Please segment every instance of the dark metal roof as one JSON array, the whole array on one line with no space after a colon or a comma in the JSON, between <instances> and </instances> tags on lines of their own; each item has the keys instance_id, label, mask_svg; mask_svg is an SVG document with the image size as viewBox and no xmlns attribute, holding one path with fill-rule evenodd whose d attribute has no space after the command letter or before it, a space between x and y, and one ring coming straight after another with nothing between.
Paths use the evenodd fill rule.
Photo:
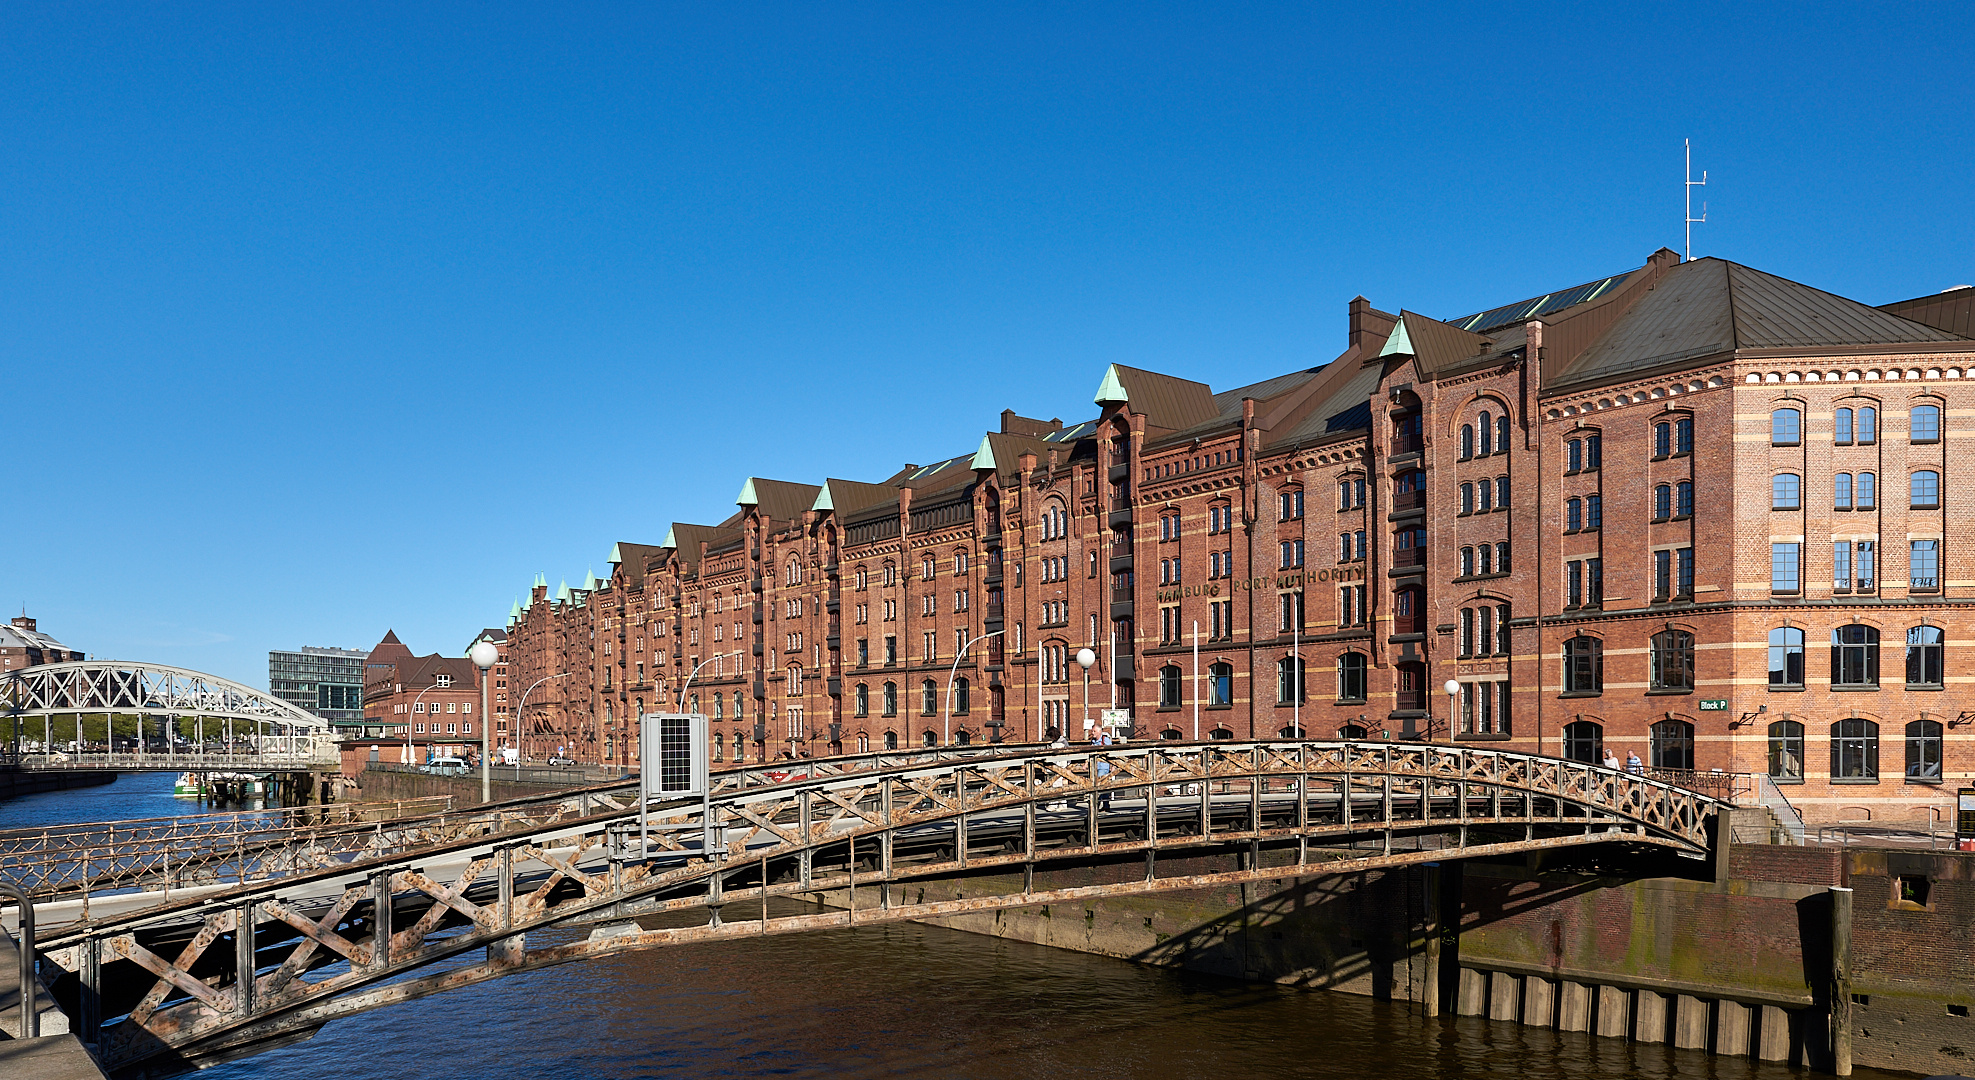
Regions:
<instances>
[{"instance_id":1,"label":"dark metal roof","mask_svg":"<svg viewBox=\"0 0 1975 1080\"><path fill-rule=\"evenodd\" d=\"M1959 286L1941 293L1883 305L1880 310L1962 337L1975 337L1975 288Z\"/></svg>"},{"instance_id":2,"label":"dark metal roof","mask_svg":"<svg viewBox=\"0 0 1975 1080\"><path fill-rule=\"evenodd\" d=\"M1954 335L1800 283L1712 257L1675 266L1555 381L1559 385L1613 377L1684 360L1742 349L1898 344L1956 340Z\"/></svg>"}]
</instances>

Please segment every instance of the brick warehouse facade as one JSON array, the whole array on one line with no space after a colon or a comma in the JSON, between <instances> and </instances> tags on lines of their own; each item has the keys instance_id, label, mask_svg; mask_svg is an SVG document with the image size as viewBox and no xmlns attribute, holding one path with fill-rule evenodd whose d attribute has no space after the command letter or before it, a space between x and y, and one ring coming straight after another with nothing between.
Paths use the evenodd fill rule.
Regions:
<instances>
[{"instance_id":1,"label":"brick warehouse facade","mask_svg":"<svg viewBox=\"0 0 1975 1080\"><path fill-rule=\"evenodd\" d=\"M735 513L716 525L675 524L661 545L616 544L608 578L550 592L542 576L509 618L511 687L535 686L516 727L529 757L570 745L580 760L633 763L637 714L678 702L711 716L723 764L953 740L1031 741L1083 731L1082 647L1095 651L1090 707L1128 709L1140 737L1432 738L1586 758L1637 754L1649 768L1770 774L1808 819L1914 820L1946 805L1975 769L1965 693L1975 632L1975 534L1952 483L1958 450L1975 447L1975 289L1875 308L1718 259L1684 262L1664 249L1627 273L1449 322L1350 303L1347 347L1333 362L1230 391L1116 364L1103 374L1093 419L1069 425L1006 413L975 449L874 482L745 480Z\"/></svg>"}]
</instances>

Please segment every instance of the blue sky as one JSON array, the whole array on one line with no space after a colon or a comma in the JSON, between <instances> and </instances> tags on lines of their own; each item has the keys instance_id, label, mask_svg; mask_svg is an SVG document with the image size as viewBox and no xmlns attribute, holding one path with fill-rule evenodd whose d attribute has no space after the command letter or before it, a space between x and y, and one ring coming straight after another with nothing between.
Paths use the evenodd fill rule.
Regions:
<instances>
[{"instance_id":1,"label":"blue sky","mask_svg":"<svg viewBox=\"0 0 1975 1080\"><path fill-rule=\"evenodd\" d=\"M618 539L657 543L669 522L723 519L744 476L866 479L971 449L1002 410L1080 419L1107 363L1124 361L1229 387L1327 360L1341 350L1351 296L1448 318L1628 268L1681 239L1681 139L1711 176L1695 248L1876 304L1974 281L1975 19L1964 6L1034 5L543 6L15 5L0 8L0 410L9 435L0 603L91 655L171 662L265 686L265 651L313 643L368 648L391 626L416 650L458 653L478 626L497 624L536 572L580 582Z\"/></svg>"}]
</instances>

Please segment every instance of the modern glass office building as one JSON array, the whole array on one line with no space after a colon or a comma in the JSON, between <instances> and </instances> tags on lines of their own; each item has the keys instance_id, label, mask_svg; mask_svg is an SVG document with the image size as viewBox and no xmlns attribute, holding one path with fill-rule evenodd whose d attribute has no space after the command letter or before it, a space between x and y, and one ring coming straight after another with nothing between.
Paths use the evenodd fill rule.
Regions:
<instances>
[{"instance_id":1,"label":"modern glass office building","mask_svg":"<svg viewBox=\"0 0 1975 1080\"><path fill-rule=\"evenodd\" d=\"M275 695L329 721L339 737L360 737L363 733L363 682L366 651L306 646L297 651L269 651L269 689Z\"/></svg>"}]
</instances>

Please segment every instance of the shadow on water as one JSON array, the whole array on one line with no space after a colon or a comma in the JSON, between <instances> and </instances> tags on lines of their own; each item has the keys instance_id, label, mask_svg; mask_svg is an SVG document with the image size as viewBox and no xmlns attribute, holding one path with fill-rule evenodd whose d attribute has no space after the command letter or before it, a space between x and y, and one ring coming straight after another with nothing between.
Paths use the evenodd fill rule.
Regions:
<instances>
[{"instance_id":1,"label":"shadow on water","mask_svg":"<svg viewBox=\"0 0 1975 1080\"><path fill-rule=\"evenodd\" d=\"M473 1078L814 1077L970 1077L1017 1080L1078 1076L1131 1078L1254 1077L1425 1077L1539 1080L1700 1077L1771 1080L1809 1075L1793 1068L1467 1018L1427 1022L1406 1007L1346 995L1251 985L925 926L897 925L650 951L560 967L436 996L337 1022L308 1042L208 1070L211 1080L331 1075L343 1080L398 1078L413 1070Z\"/></svg>"}]
</instances>

